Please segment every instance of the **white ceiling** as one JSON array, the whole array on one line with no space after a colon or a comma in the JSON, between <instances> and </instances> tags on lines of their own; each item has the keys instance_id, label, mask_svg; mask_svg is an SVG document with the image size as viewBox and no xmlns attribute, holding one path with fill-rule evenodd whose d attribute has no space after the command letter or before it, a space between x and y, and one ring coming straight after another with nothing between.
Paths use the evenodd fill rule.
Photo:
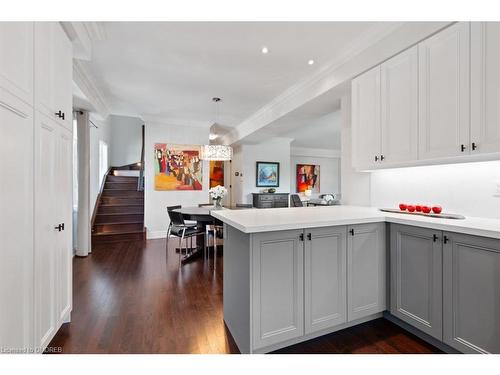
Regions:
<instances>
[{"instance_id":1,"label":"white ceiling","mask_svg":"<svg viewBox=\"0 0 500 375\"><path fill-rule=\"evenodd\" d=\"M340 58L371 33L382 27L382 23L370 22L285 22L198 23L192 22L103 22L102 26L106 36L103 40L92 42L92 60L85 63L106 98L111 113L149 118L156 118L176 124L201 125L209 126L214 121L214 109L211 99L214 95L223 97L218 123L225 127L234 127L286 89L298 81L316 72L330 62ZM265 55L260 52L263 45L269 47L269 53ZM309 59L315 59L315 65L306 64Z\"/></svg>"}]
</instances>

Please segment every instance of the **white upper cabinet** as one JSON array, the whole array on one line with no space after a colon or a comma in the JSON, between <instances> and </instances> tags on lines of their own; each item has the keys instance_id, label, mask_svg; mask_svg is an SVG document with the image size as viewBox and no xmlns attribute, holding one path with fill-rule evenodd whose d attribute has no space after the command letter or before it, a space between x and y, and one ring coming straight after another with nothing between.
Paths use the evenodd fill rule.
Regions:
<instances>
[{"instance_id":1,"label":"white upper cabinet","mask_svg":"<svg viewBox=\"0 0 500 375\"><path fill-rule=\"evenodd\" d=\"M471 133L470 146L471 154L500 152L500 22L473 22L471 26Z\"/></svg>"},{"instance_id":2,"label":"white upper cabinet","mask_svg":"<svg viewBox=\"0 0 500 375\"><path fill-rule=\"evenodd\" d=\"M392 58L381 65L381 166L391 164L417 160L418 156L418 48L415 46Z\"/></svg>"},{"instance_id":3,"label":"white upper cabinet","mask_svg":"<svg viewBox=\"0 0 500 375\"><path fill-rule=\"evenodd\" d=\"M33 22L0 22L0 87L8 91L28 104L33 104Z\"/></svg>"},{"instance_id":4,"label":"white upper cabinet","mask_svg":"<svg viewBox=\"0 0 500 375\"><path fill-rule=\"evenodd\" d=\"M469 112L469 79L470 75L469 64L470 51L469 44L469 32L470 24L464 22L455 24L419 44L419 159L431 159L464 155L469 153L469 129L470 123Z\"/></svg>"},{"instance_id":5,"label":"white upper cabinet","mask_svg":"<svg viewBox=\"0 0 500 375\"><path fill-rule=\"evenodd\" d=\"M35 100L35 106L38 111L55 120L71 130L72 110L72 45L58 22L36 22L35 25Z\"/></svg>"},{"instance_id":6,"label":"white upper cabinet","mask_svg":"<svg viewBox=\"0 0 500 375\"><path fill-rule=\"evenodd\" d=\"M359 169L370 169L378 167L381 153L381 122L380 113L381 107L380 88L380 66L377 66L352 80L352 129L353 149L352 147L354 166Z\"/></svg>"}]
</instances>

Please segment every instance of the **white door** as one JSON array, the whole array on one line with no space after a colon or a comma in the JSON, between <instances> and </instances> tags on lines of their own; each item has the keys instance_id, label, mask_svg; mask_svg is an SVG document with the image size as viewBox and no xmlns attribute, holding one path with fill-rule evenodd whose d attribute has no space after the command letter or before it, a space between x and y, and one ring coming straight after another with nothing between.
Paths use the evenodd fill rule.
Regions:
<instances>
[{"instance_id":1,"label":"white door","mask_svg":"<svg viewBox=\"0 0 500 375\"><path fill-rule=\"evenodd\" d=\"M352 80L352 86L352 154L354 165L357 169L372 169L380 166L381 144L381 125L380 110L381 106L380 97L380 66L378 66Z\"/></svg>"},{"instance_id":2,"label":"white door","mask_svg":"<svg viewBox=\"0 0 500 375\"><path fill-rule=\"evenodd\" d=\"M29 104L33 104L33 22L0 22L0 87L5 89L25 102Z\"/></svg>"},{"instance_id":3,"label":"white door","mask_svg":"<svg viewBox=\"0 0 500 375\"><path fill-rule=\"evenodd\" d=\"M56 261L57 237L58 231L54 228L60 223L57 202L57 166L59 126L55 121L37 113L35 117L35 220L35 269L34 273L35 279L35 346L44 349L57 331L56 307L57 300L56 293Z\"/></svg>"},{"instance_id":4,"label":"white door","mask_svg":"<svg viewBox=\"0 0 500 375\"><path fill-rule=\"evenodd\" d=\"M419 141L419 159L428 159L450 157L469 154L469 104L469 59L470 55L469 40L469 23L461 22L451 26L419 44Z\"/></svg>"},{"instance_id":5,"label":"white door","mask_svg":"<svg viewBox=\"0 0 500 375\"><path fill-rule=\"evenodd\" d=\"M305 333L307 334L339 325L347 321L346 300L346 226L341 226L334 227L305 229L304 273Z\"/></svg>"},{"instance_id":6,"label":"white door","mask_svg":"<svg viewBox=\"0 0 500 375\"><path fill-rule=\"evenodd\" d=\"M64 230L56 232L56 265L57 275L56 279L57 307L57 320L59 325L68 321L72 305L72 197L72 133L61 127L58 129L57 162L56 176L57 186L57 201L54 202L57 208L58 216L57 221L64 225Z\"/></svg>"},{"instance_id":7,"label":"white door","mask_svg":"<svg viewBox=\"0 0 500 375\"><path fill-rule=\"evenodd\" d=\"M472 22L471 27L471 144L471 154L500 152L500 22Z\"/></svg>"},{"instance_id":8,"label":"white door","mask_svg":"<svg viewBox=\"0 0 500 375\"><path fill-rule=\"evenodd\" d=\"M35 104L37 109L48 117L55 120L66 128L71 129L72 121L72 46L64 31L58 22L35 22Z\"/></svg>"},{"instance_id":9,"label":"white door","mask_svg":"<svg viewBox=\"0 0 500 375\"><path fill-rule=\"evenodd\" d=\"M347 244L347 289L348 321L352 321L373 314L386 310L386 264L387 260L385 227L385 223L377 223L373 224L361 224L348 227Z\"/></svg>"},{"instance_id":10,"label":"white door","mask_svg":"<svg viewBox=\"0 0 500 375\"><path fill-rule=\"evenodd\" d=\"M57 117L57 121L70 130L72 129L72 67L72 45L66 34L59 23L57 21L54 25L55 30L54 35L54 41L55 53L54 68L56 73L54 75L54 81L55 93L54 91L55 109L57 113L60 109L63 114L61 118Z\"/></svg>"},{"instance_id":11,"label":"white door","mask_svg":"<svg viewBox=\"0 0 500 375\"><path fill-rule=\"evenodd\" d=\"M33 316L33 209L33 115L31 107L20 100L0 90L0 211L0 273L2 282L0 284L0 348L28 348L32 346Z\"/></svg>"},{"instance_id":12,"label":"white door","mask_svg":"<svg viewBox=\"0 0 500 375\"><path fill-rule=\"evenodd\" d=\"M252 304L252 345L254 350L302 336L304 332L303 285L303 270L304 242L300 240L303 230L292 230L252 234Z\"/></svg>"},{"instance_id":13,"label":"white door","mask_svg":"<svg viewBox=\"0 0 500 375\"><path fill-rule=\"evenodd\" d=\"M418 155L418 47L414 46L387 61L381 65L381 154L381 165L395 164L410 161L417 161Z\"/></svg>"}]
</instances>

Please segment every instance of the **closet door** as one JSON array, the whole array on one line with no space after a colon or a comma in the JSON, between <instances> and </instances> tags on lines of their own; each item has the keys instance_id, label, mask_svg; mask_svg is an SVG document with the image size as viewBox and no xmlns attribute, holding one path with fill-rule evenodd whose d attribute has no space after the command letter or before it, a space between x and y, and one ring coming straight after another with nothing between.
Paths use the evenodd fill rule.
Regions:
<instances>
[{"instance_id":1,"label":"closet door","mask_svg":"<svg viewBox=\"0 0 500 375\"><path fill-rule=\"evenodd\" d=\"M33 22L0 22L0 88L3 88L28 104L33 104Z\"/></svg>"},{"instance_id":2,"label":"closet door","mask_svg":"<svg viewBox=\"0 0 500 375\"><path fill-rule=\"evenodd\" d=\"M470 73L469 68L470 49L469 44L469 23L461 22L451 26L419 44L419 159L428 159L459 156L469 154L469 127L470 123L469 82Z\"/></svg>"},{"instance_id":3,"label":"closet door","mask_svg":"<svg viewBox=\"0 0 500 375\"><path fill-rule=\"evenodd\" d=\"M54 35L54 60L53 65L55 70L54 79L54 84L55 90L54 94L55 112L61 111L64 115L63 118L57 118L57 121L62 125L69 130L72 130L72 45L66 34L58 22L54 26L55 30Z\"/></svg>"},{"instance_id":4,"label":"closet door","mask_svg":"<svg viewBox=\"0 0 500 375\"><path fill-rule=\"evenodd\" d=\"M52 120L40 114L35 114L35 228L36 232L35 245L35 347L44 349L57 331L56 310L56 265L57 231L56 227L58 222L57 198L57 173L58 139L59 125Z\"/></svg>"},{"instance_id":5,"label":"closet door","mask_svg":"<svg viewBox=\"0 0 500 375\"><path fill-rule=\"evenodd\" d=\"M32 346L33 286L33 131L33 116L31 107L22 101L0 89L0 211L0 317L0 347L5 349L12 348L28 348Z\"/></svg>"},{"instance_id":6,"label":"closet door","mask_svg":"<svg viewBox=\"0 0 500 375\"><path fill-rule=\"evenodd\" d=\"M57 147L56 187L57 199L54 204L57 209L57 216L56 224L64 224L63 230L56 232L56 272L57 316L58 326L69 321L69 316L72 306L72 197L72 133L59 126L58 132Z\"/></svg>"}]
</instances>

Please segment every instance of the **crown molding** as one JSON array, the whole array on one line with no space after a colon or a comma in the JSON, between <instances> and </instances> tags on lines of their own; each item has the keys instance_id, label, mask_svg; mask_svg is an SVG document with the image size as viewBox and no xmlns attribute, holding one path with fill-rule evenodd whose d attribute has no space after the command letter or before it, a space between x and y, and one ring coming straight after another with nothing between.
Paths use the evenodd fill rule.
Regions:
<instances>
[{"instance_id":1,"label":"crown molding","mask_svg":"<svg viewBox=\"0 0 500 375\"><path fill-rule=\"evenodd\" d=\"M101 23L97 22L59 22L71 41L73 46L73 58L90 61L92 57L92 42L103 40L107 37L104 28Z\"/></svg>"},{"instance_id":2,"label":"crown molding","mask_svg":"<svg viewBox=\"0 0 500 375\"><path fill-rule=\"evenodd\" d=\"M341 150L327 149L312 148L304 147L292 147L290 152L292 157L293 156L315 157L334 158L341 158Z\"/></svg>"},{"instance_id":3,"label":"crown molding","mask_svg":"<svg viewBox=\"0 0 500 375\"><path fill-rule=\"evenodd\" d=\"M344 51L334 60L312 75L298 82L273 99L239 124L230 132L222 137L221 142L225 144L233 144L262 128L313 99L338 86L376 65L382 62L451 24L453 22L398 22L389 24L381 23L370 30Z\"/></svg>"},{"instance_id":4,"label":"crown molding","mask_svg":"<svg viewBox=\"0 0 500 375\"><path fill-rule=\"evenodd\" d=\"M105 96L99 88L90 72L85 66L85 61L73 59L73 80L74 82L103 119L106 119L110 114L110 110Z\"/></svg>"},{"instance_id":5,"label":"crown molding","mask_svg":"<svg viewBox=\"0 0 500 375\"><path fill-rule=\"evenodd\" d=\"M142 114L139 116L146 124L151 123L163 125L168 126L174 126L194 128L203 128L210 132L210 127L213 123L213 121L208 121L192 120L184 118L177 118L166 116L150 115L146 114Z\"/></svg>"}]
</instances>

